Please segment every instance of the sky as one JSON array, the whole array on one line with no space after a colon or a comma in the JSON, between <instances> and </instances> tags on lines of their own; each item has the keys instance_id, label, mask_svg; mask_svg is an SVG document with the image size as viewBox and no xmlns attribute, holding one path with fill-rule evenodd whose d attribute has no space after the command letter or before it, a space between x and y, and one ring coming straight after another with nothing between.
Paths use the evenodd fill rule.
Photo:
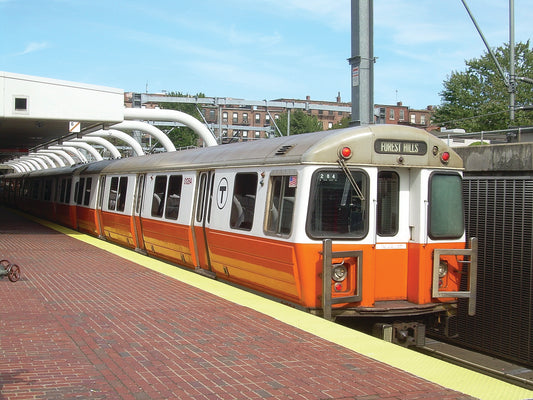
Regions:
<instances>
[{"instance_id":1,"label":"sky","mask_svg":"<svg viewBox=\"0 0 533 400\"><path fill-rule=\"evenodd\" d=\"M334 101L340 91L342 101L351 102L351 73L347 59L351 57L351 0L26 0L0 0L0 71L85 83L144 93L178 92L194 95L201 92L210 97L227 97L251 100L270 100L282 98ZM465 60L482 57L486 49L461 0L374 0L374 103L379 104L395 104L400 101L413 109L441 104L440 94L444 82L452 72L466 70ZM490 46L495 48L509 42L509 0L466 0ZM533 3L529 0L515 0L515 42L525 42L532 37Z\"/></svg>"}]
</instances>

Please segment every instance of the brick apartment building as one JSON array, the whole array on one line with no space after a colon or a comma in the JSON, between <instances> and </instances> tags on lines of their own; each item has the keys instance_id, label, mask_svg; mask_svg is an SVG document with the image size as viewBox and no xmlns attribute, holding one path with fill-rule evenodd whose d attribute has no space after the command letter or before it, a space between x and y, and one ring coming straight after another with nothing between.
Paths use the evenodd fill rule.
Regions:
<instances>
[{"instance_id":1,"label":"brick apartment building","mask_svg":"<svg viewBox=\"0 0 533 400\"><path fill-rule=\"evenodd\" d=\"M325 101L311 100L310 96L306 96L305 100L284 98L272 100L255 101L227 98L209 98L171 97L164 94L143 94L127 92L124 99L126 107L135 107L156 108L161 103L175 102L184 103L194 103L200 111L205 122L219 139L221 143L238 140L243 141L265 138L282 134L287 132L278 132L275 121L284 113L300 110L310 115L316 116L322 124L324 130L330 129L344 118L351 116L351 103L341 101L340 93L336 96L336 101ZM375 123L380 124L398 124L414 126L428 130L433 130L431 126L432 105L423 110L411 109L399 102L395 105L384 105L378 104L374 105Z\"/></svg>"},{"instance_id":2,"label":"brick apartment building","mask_svg":"<svg viewBox=\"0 0 533 400\"><path fill-rule=\"evenodd\" d=\"M204 120L222 141L237 140L245 141L269 137L286 133L277 131L275 121L284 113L300 110L310 115L316 116L323 126L324 130L330 129L344 118L351 114L351 104L342 101L339 93L335 101L316 101L307 96L305 100L293 99L281 99L258 101L251 101L228 98L172 98L166 95L154 94L140 94L128 92L125 96L125 107L137 107L156 108L161 103L172 101L190 103L195 103L201 112Z\"/></svg>"},{"instance_id":3,"label":"brick apartment building","mask_svg":"<svg viewBox=\"0 0 533 400\"><path fill-rule=\"evenodd\" d=\"M394 124L407 125L416 127L431 131L437 128L431 126L431 120L433 112L433 106L429 106L425 109L412 109L408 106L404 106L401 101L394 105L384 105L378 104L374 105L375 124Z\"/></svg>"}]
</instances>

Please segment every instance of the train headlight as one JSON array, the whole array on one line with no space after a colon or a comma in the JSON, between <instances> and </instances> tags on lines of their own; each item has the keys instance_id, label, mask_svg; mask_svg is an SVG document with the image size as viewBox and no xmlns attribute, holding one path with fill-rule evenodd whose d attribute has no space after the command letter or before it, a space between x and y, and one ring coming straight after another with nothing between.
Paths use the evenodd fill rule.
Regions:
<instances>
[{"instance_id":1,"label":"train headlight","mask_svg":"<svg viewBox=\"0 0 533 400\"><path fill-rule=\"evenodd\" d=\"M439 264L438 275L439 273L439 278L443 278L447 275L448 271L448 262L445 260L441 260Z\"/></svg>"},{"instance_id":2,"label":"train headlight","mask_svg":"<svg viewBox=\"0 0 533 400\"><path fill-rule=\"evenodd\" d=\"M345 265L343 264L337 264L333 266L332 275L332 279L337 282L341 282L345 280L347 275L347 269Z\"/></svg>"}]
</instances>

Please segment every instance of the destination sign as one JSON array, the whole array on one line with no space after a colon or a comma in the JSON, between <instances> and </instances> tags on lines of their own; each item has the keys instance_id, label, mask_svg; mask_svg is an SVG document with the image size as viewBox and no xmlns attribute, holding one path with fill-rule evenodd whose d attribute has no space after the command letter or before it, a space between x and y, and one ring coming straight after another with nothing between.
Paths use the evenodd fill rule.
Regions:
<instances>
[{"instance_id":1,"label":"destination sign","mask_svg":"<svg viewBox=\"0 0 533 400\"><path fill-rule=\"evenodd\" d=\"M425 155L427 152L427 144L422 141L407 141L395 140L377 139L374 144L374 148L377 153L384 154L391 154L414 155Z\"/></svg>"}]
</instances>

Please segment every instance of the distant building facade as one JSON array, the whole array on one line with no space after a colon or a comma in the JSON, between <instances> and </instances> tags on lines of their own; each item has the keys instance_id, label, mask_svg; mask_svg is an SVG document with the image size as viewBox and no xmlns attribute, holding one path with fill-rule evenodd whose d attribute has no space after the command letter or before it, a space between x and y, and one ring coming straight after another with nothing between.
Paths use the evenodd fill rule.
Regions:
<instances>
[{"instance_id":1,"label":"distant building facade","mask_svg":"<svg viewBox=\"0 0 533 400\"><path fill-rule=\"evenodd\" d=\"M200 111L205 122L219 139L221 143L261 139L279 135L285 135L287 132L278 132L275 122L282 114L299 110L316 117L322 124L324 130L330 129L346 117L351 117L351 103L341 101L340 92L334 101L327 101L311 100L310 96L306 96L305 100L284 98L272 100L255 101L227 98L209 98L171 97L164 94L143 94L128 92L124 94L125 107L158 108L161 103L175 102L184 103L194 103ZM423 110L413 109L399 102L395 105L386 105L378 104L374 105L375 124L393 124L414 126L430 131L437 128L431 126L433 107L429 106Z\"/></svg>"},{"instance_id":2,"label":"distant building facade","mask_svg":"<svg viewBox=\"0 0 533 400\"><path fill-rule=\"evenodd\" d=\"M221 142L236 141L245 141L265 138L286 133L277 131L275 122L282 114L299 110L318 118L322 125L324 130L330 129L344 118L351 115L351 103L341 102L340 92L335 101L322 101L312 100L308 95L305 100L293 99L281 99L257 101L249 101L240 99L224 98L175 98L160 94L141 94L129 92L125 95L125 107L158 108L160 103L169 102L195 103L202 114L204 121L219 138Z\"/></svg>"},{"instance_id":3,"label":"distant building facade","mask_svg":"<svg viewBox=\"0 0 533 400\"><path fill-rule=\"evenodd\" d=\"M433 106L429 106L425 109L412 109L409 107L402 104L402 102L399 102L395 105L386 105L378 104L374 105L374 122L377 124L390 124L407 125L416 127L431 131L437 129L431 125L431 121L433 113Z\"/></svg>"}]
</instances>

